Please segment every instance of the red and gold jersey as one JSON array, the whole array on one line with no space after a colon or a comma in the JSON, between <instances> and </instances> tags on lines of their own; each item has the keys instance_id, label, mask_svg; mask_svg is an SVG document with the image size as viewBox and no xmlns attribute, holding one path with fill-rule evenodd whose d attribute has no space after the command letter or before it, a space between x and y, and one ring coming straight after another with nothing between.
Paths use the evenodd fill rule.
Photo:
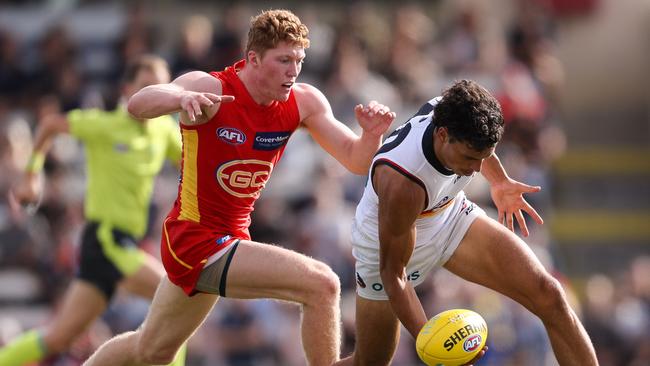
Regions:
<instances>
[{"instance_id":1,"label":"red and gold jersey","mask_svg":"<svg viewBox=\"0 0 650 366\"><path fill-rule=\"evenodd\" d=\"M192 221L213 231L241 238L249 239L250 214L275 165L280 159L290 136L299 127L300 117L293 90L286 102L274 101L270 106L262 106L255 102L236 73L246 64L242 60L220 72L210 73L222 83L222 94L235 96L235 102L223 103L214 117L206 123L194 126L181 125L183 148L182 175L177 200L169 216L174 219Z\"/></svg>"}]
</instances>

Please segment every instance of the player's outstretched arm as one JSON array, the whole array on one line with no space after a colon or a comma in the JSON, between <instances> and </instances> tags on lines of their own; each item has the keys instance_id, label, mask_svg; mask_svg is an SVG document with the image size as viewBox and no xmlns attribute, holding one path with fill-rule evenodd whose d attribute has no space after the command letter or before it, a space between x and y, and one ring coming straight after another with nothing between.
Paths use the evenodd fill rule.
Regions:
<instances>
[{"instance_id":1,"label":"player's outstretched arm","mask_svg":"<svg viewBox=\"0 0 650 366\"><path fill-rule=\"evenodd\" d=\"M65 115L59 114L50 114L43 118L38 124L36 132L33 150L23 175L19 182L9 192L10 202L23 206L37 203L42 192L42 178L40 174L45 160L46 155L51 147L53 140L57 134L69 132L69 124Z\"/></svg>"},{"instance_id":2,"label":"player's outstretched arm","mask_svg":"<svg viewBox=\"0 0 650 366\"><path fill-rule=\"evenodd\" d=\"M415 339L423 326L428 321L420 301L413 287L408 281L406 267L414 250L416 237L415 226L415 221L423 208L425 200L425 193L423 189L392 168L381 164L375 170L373 185L378 196L378 209L380 249L380 275L391 306L400 321Z\"/></svg>"},{"instance_id":3,"label":"player's outstretched arm","mask_svg":"<svg viewBox=\"0 0 650 366\"><path fill-rule=\"evenodd\" d=\"M365 106L357 105L354 111L362 132L360 137L344 124L336 119L333 114L329 103L323 94L316 88L307 84L300 83L295 85L295 90L302 121L318 144L351 172L357 174L367 174L372 158L381 144L382 137L395 118L395 113L390 111L388 107L374 101Z\"/></svg>"},{"instance_id":4,"label":"player's outstretched arm","mask_svg":"<svg viewBox=\"0 0 650 366\"><path fill-rule=\"evenodd\" d=\"M531 186L511 179L507 174L496 154L493 154L485 160L481 172L490 184L492 198L498 210L498 221L506 226L512 231L514 231L514 223L513 216L515 217L520 228L523 236L527 237L529 233L522 211L524 211L534 219L539 224L543 224L543 220L534 208L527 202L523 196L526 193L535 193L540 191L542 187L536 186Z\"/></svg>"},{"instance_id":5,"label":"player's outstretched arm","mask_svg":"<svg viewBox=\"0 0 650 366\"><path fill-rule=\"evenodd\" d=\"M153 118L181 111L181 122L188 124L194 124L206 122L215 115L221 102L232 102L235 97L228 95L221 95L221 84L218 79L204 72L194 71L182 75L170 83L166 84L159 84L147 86L136 93L129 99L128 106L129 113L136 118L141 119Z\"/></svg>"}]
</instances>

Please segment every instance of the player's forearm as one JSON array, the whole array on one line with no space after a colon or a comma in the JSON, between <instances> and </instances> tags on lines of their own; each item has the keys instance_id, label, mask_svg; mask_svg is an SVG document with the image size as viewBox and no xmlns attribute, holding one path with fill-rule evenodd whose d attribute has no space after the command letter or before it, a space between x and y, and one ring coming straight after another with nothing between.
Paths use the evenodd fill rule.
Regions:
<instances>
[{"instance_id":1,"label":"player's forearm","mask_svg":"<svg viewBox=\"0 0 650 366\"><path fill-rule=\"evenodd\" d=\"M133 95L128 102L128 110L130 114L136 118L145 119L153 118L177 112L181 110L181 101L183 89L171 84L160 84L145 87Z\"/></svg>"},{"instance_id":2,"label":"player's forearm","mask_svg":"<svg viewBox=\"0 0 650 366\"><path fill-rule=\"evenodd\" d=\"M65 115L53 114L45 117L38 123L38 127L35 134L33 150L26 166L24 167L26 179L36 179L43 168L45 161L46 155L49 150L56 135L61 132L68 132L69 126Z\"/></svg>"},{"instance_id":3,"label":"player's forearm","mask_svg":"<svg viewBox=\"0 0 650 366\"><path fill-rule=\"evenodd\" d=\"M36 132L34 142L33 153L45 154L49 151L56 132L50 128L39 128Z\"/></svg>"},{"instance_id":4,"label":"player's forearm","mask_svg":"<svg viewBox=\"0 0 650 366\"><path fill-rule=\"evenodd\" d=\"M346 166L352 173L362 175L367 174L372 160L376 152L379 148L381 144L381 136L375 136L364 132L351 146L349 153L347 154L349 161Z\"/></svg>"},{"instance_id":5,"label":"player's forearm","mask_svg":"<svg viewBox=\"0 0 650 366\"><path fill-rule=\"evenodd\" d=\"M503 182L508 179L508 175L505 170L499 159L495 153L484 160L482 168L481 173L491 185L497 184Z\"/></svg>"},{"instance_id":6,"label":"player's forearm","mask_svg":"<svg viewBox=\"0 0 650 366\"><path fill-rule=\"evenodd\" d=\"M393 275L382 274L382 281L384 284L386 293L388 294L390 303L393 310L400 321L413 337L415 339L427 320L426 315L418 298L412 286L409 285L406 279Z\"/></svg>"},{"instance_id":7,"label":"player's forearm","mask_svg":"<svg viewBox=\"0 0 650 366\"><path fill-rule=\"evenodd\" d=\"M69 126L65 115L53 114L42 119L39 123L35 134L33 151L36 153L46 154L49 150L55 137L60 133L68 132Z\"/></svg>"}]
</instances>

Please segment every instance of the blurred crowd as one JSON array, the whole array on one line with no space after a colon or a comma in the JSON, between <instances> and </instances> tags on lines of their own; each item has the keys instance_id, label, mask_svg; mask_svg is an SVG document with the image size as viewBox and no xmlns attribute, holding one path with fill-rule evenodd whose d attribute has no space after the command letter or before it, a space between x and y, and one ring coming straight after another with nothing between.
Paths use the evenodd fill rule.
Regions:
<instances>
[{"instance_id":1,"label":"blurred crowd","mask_svg":"<svg viewBox=\"0 0 650 366\"><path fill-rule=\"evenodd\" d=\"M45 114L77 108L115 108L119 103L119 82L125 63L142 53L155 53L167 58L174 76L190 70L219 70L241 58L249 17L268 7L190 2L211 11L194 11L184 3L165 2L167 14L154 1L106 5L100 2L42 10L56 2L0 8L0 88L0 345L22 330L48 321L75 269L75 257L83 223L84 169L83 151L75 141L65 137L58 138L45 163L47 185L41 206L34 215L10 209L5 198L10 187L17 182L30 154L35 127ZM327 96L337 117L357 130L352 106L375 99L397 111L396 127L457 78L475 79L500 99L506 121L506 136L497 151L512 178L543 187L543 191L527 198L546 220L552 213L552 182L549 165L566 149L558 100L564 79L563 67L554 50L556 16L546 1L502 1L510 10L494 17L488 2L470 1L407 2L377 5L367 1L315 5L302 3L293 9L310 28L311 45L299 80L317 85ZM354 271L349 240L350 224L366 178L351 175L317 148L306 133L296 133L253 215L252 236L257 241L276 243L308 254L329 264L341 278L343 291L344 355L352 351L354 340ZM602 365L647 365L650 361L650 311L650 257L640 258L614 275L595 274L578 282L562 277L562 258L558 256L547 228L530 222L531 236L527 241L545 265L563 281L594 342ZM274 301L241 301L223 298L189 344L188 365L304 365L298 326L298 307ZM473 308L484 316L490 326L489 351L481 365L553 365L553 357L542 323L518 305L501 296L441 271L419 288L428 316L449 308ZM48 360L44 365L76 365L111 334L137 327L146 313L148 302L119 293L109 311L68 353ZM168 166L156 183L149 233L140 245L158 256L161 220L175 198L179 171ZM413 339L404 332L394 365L418 365ZM488 211L492 206L486 181L476 178L467 193ZM59 16L44 16L47 10Z\"/></svg>"}]
</instances>

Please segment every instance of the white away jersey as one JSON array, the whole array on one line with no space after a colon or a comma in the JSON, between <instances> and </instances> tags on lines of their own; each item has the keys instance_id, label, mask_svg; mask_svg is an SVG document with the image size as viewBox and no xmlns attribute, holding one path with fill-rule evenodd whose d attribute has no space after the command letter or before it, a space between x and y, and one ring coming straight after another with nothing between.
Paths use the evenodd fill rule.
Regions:
<instances>
[{"instance_id":1,"label":"white away jersey","mask_svg":"<svg viewBox=\"0 0 650 366\"><path fill-rule=\"evenodd\" d=\"M431 238L454 214L449 208L454 200L464 200L463 188L470 182L473 176L460 176L445 168L435 155L433 145L433 137L435 125L432 121L434 105L441 99L439 97L431 100L421 107L415 116L399 127L387 138L373 159L364 193L356 209L354 230L364 238L355 244L364 246L379 247L378 229L378 198L372 183L372 178L375 168L380 165L388 165L422 187L426 193L425 209L416 220L417 239L416 246L426 245L419 240L425 237Z\"/></svg>"}]
</instances>

